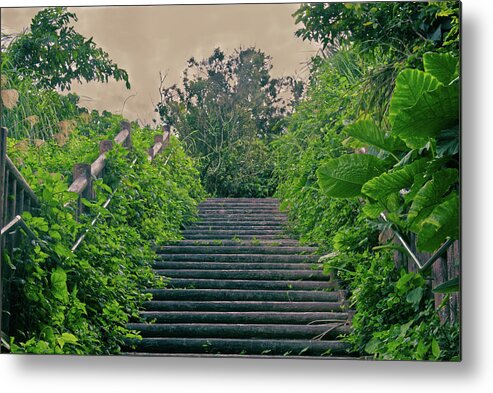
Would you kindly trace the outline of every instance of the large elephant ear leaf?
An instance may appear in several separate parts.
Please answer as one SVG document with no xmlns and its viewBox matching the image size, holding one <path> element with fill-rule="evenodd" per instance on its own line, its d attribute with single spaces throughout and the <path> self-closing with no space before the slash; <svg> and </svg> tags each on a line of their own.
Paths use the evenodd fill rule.
<svg viewBox="0 0 493 393">
<path fill-rule="evenodd" d="M 449 237 L 453 239 L 459 239 L 459 199 L 457 193 L 453 192 L 445 201 L 435 207 L 429 216 L 422 222 L 417 241 L 417 246 L 419 250 L 432 252 L 439 248 L 444 241 Z"/>
<path fill-rule="evenodd" d="M 437 53 L 429 52 L 424 54 L 423 61 L 425 72 L 430 74 L 433 76 L 443 84 L 448 85 L 459 76 L 459 63 L 458 58 L 449 53 Z"/>
<path fill-rule="evenodd" d="M 458 181 L 458 173 L 457 169 L 447 168 L 441 170 L 433 175 L 433 177 L 423 185 L 415 195 L 411 206 L 408 213 L 408 220 L 409 226 L 414 232 L 419 232 L 422 221 L 431 214 L 435 206 L 441 203 L 445 194 L 449 191 L 450 187 Z"/>
<path fill-rule="evenodd" d="M 318 180 L 322 190 L 327 196 L 342 198 L 353 197 L 361 195 L 361 187 L 369 180 L 379 175 L 386 169 L 386 165 L 384 161 L 374 156 L 365 154 L 348 154 L 337 158 L 329 160 L 325 163 L 317 170 Z"/>
<path fill-rule="evenodd" d="M 380 201 L 386 204 L 387 198 L 388 196 L 401 190 L 411 187 L 414 181 L 414 177 L 418 174 L 423 172 L 427 169 L 428 159 L 423 158 L 400 168 L 384 173 L 377 177 L 373 178 L 363 185 L 362 192 L 366 195 L 375 200 Z"/>
<path fill-rule="evenodd" d="M 350 136 L 360 141 L 388 152 L 399 151 L 405 151 L 407 148 L 406 144 L 398 138 L 392 135 L 387 134 L 382 130 L 371 120 L 364 119 L 366 120 L 360 120 L 346 127 L 345 132 Z"/>
<path fill-rule="evenodd" d="M 397 114 L 403 109 L 412 107 L 415 105 L 425 92 L 436 89 L 440 84 L 439 80 L 429 74 L 417 69 L 407 69 L 400 72 L 396 80 L 396 84 L 391 99 L 389 111 L 389 119 L 392 124 Z"/>
<path fill-rule="evenodd" d="M 442 85 L 432 91 L 425 92 L 412 108 L 403 108 L 394 114 L 392 131 L 399 137 L 404 140 L 409 147 L 414 148 L 419 148 L 423 146 L 429 138 L 437 136 L 442 131 L 454 127 L 458 123 L 459 115 L 459 104 L 460 96 L 458 82 L 447 86 Z"/>
</svg>

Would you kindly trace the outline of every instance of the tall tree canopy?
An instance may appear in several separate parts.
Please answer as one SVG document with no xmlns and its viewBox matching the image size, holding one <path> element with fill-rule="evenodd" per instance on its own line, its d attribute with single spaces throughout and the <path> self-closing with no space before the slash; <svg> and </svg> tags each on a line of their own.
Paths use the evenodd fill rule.
<svg viewBox="0 0 493 393">
<path fill-rule="evenodd" d="M 57 88 L 70 90 L 70 85 L 73 80 L 98 81 L 107 82 L 112 76 L 116 81 L 123 80 L 128 88 L 130 88 L 127 72 L 119 67 L 110 59 L 108 54 L 96 45 L 92 38 L 87 39 L 75 31 L 70 23 L 77 20 L 76 14 L 67 11 L 66 7 L 52 7 L 41 10 L 33 19 L 29 30 L 16 37 L 6 49 L 5 54 L 6 61 L 2 61 L 2 68 L 7 69 L 12 69 L 20 76 L 30 78 L 40 88 Z"/>
<path fill-rule="evenodd" d="M 215 49 L 209 58 L 199 61 L 191 57 L 183 74 L 183 87 L 173 86 L 161 89 L 161 100 L 156 109 L 163 121 L 175 126 L 180 137 L 186 144 L 190 153 L 199 159 L 203 180 L 209 192 L 227 196 L 263 196 L 271 194 L 274 189 L 271 179 L 272 165 L 268 159 L 267 141 L 281 130 L 280 123 L 284 115 L 291 110 L 293 102 L 298 100 L 302 92 L 302 84 L 290 77 L 275 79 L 270 74 L 272 67 L 271 58 L 256 48 L 250 47 L 245 49 L 238 49 L 228 56 L 219 48 Z"/>
</svg>

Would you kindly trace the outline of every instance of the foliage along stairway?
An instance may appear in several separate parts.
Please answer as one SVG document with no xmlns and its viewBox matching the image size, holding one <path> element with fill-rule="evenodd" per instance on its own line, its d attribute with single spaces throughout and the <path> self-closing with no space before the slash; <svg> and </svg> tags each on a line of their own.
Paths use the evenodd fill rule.
<svg viewBox="0 0 493 393">
<path fill-rule="evenodd" d="M 217 354 L 281 356 L 349 356 L 346 344 L 336 338 L 349 331 L 349 314 L 342 309 L 343 297 L 336 285 L 315 264 L 318 260 L 315 247 L 300 247 L 297 241 L 286 236 L 284 229 L 287 217 L 280 212 L 277 199 L 215 198 L 206 201 L 199 206 L 200 221 L 183 231 L 185 239 L 174 244 L 160 247 L 159 258 L 154 265 L 156 274 L 171 278 L 166 289 L 149 289 L 154 299 L 145 303 L 145 310 L 141 315 L 146 322 L 128 324 L 129 328 L 140 331 L 143 338 L 133 342 L 136 353 L 183 354 Z"/>
</svg>

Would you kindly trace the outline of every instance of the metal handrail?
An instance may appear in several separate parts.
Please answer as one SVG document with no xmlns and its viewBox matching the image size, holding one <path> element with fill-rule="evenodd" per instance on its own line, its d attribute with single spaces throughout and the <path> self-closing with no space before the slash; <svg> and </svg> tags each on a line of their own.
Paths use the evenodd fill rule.
<svg viewBox="0 0 493 393">
<path fill-rule="evenodd" d="M 428 270 L 433 264 L 455 241 L 454 239 L 448 238 L 433 254 L 426 262 L 422 263 L 402 236 L 397 229 L 392 228 L 392 230 L 401 243 L 404 248 L 408 254 L 418 267 L 419 272 L 424 272 Z M 385 214 L 381 211 L 380 216 L 385 222 L 390 223 Z"/>
</svg>

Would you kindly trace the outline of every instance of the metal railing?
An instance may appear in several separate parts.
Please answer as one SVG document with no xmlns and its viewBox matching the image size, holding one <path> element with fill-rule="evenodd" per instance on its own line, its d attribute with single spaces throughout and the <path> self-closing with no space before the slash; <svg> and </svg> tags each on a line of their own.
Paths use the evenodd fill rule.
<svg viewBox="0 0 493 393">
<path fill-rule="evenodd" d="M 437 261 L 453 244 L 456 240 L 448 238 L 423 264 L 412 250 L 410 246 L 405 240 L 398 230 L 392 227 L 393 234 L 394 233 L 406 251 L 413 261 L 417 266 L 419 272 L 426 272 L 432 267 L 433 263 Z M 389 222 L 385 214 L 383 212 L 379 215 L 385 222 Z"/>
</svg>

